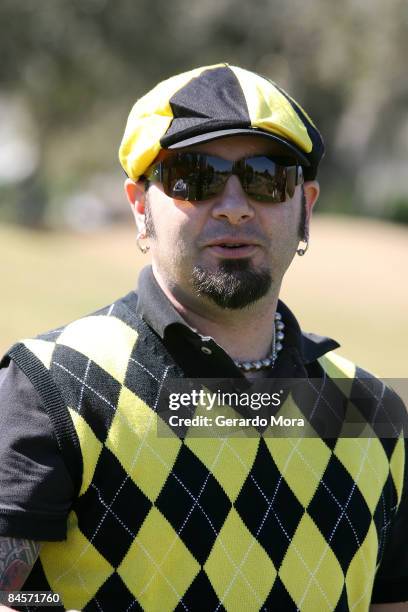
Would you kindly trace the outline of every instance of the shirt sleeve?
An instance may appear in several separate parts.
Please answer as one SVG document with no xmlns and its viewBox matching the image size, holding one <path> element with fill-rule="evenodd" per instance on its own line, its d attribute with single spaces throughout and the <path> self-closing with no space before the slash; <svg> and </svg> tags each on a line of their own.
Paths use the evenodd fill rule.
<svg viewBox="0 0 408 612">
<path fill-rule="evenodd" d="M 0 370 L 0 536 L 14 537 L 45 541 L 65 540 L 67 517 L 74 497 L 74 485 L 59 450 L 53 427 L 37 393 L 31 382 L 12 360 L 7 367 Z"/>
<path fill-rule="evenodd" d="M 392 603 L 408 601 L 408 463 L 408 439 L 405 437 L 405 471 L 403 489 L 400 505 L 390 531 L 382 560 L 375 579 L 372 598 L 372 603 Z"/>
</svg>

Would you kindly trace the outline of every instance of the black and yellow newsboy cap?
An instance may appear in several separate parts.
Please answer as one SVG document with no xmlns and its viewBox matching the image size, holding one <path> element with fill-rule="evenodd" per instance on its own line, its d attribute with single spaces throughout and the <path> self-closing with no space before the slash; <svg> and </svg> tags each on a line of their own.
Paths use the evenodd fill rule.
<svg viewBox="0 0 408 612">
<path fill-rule="evenodd" d="M 278 142 L 289 155 L 296 158 L 303 167 L 306 180 L 314 179 L 325 148 L 322 137 L 310 118 L 298 103 L 272 81 L 253 72 L 223 63 L 199 68 L 174 76 L 160 83 L 136 102 L 129 115 L 119 152 L 120 162 L 126 173 L 132 179 L 137 180 L 154 161 L 161 149 L 175 149 L 237 134 L 260 135 Z"/>
</svg>

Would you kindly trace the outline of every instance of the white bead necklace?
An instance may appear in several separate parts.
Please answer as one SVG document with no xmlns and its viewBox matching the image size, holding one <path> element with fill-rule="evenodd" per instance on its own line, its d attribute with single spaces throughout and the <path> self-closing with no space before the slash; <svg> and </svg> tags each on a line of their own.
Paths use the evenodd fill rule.
<svg viewBox="0 0 408 612">
<path fill-rule="evenodd" d="M 234 362 L 237 367 L 245 372 L 256 371 L 266 368 L 271 368 L 274 366 L 278 353 L 282 350 L 284 338 L 284 332 L 285 324 L 283 323 L 281 313 L 275 312 L 274 329 L 275 327 L 272 345 L 272 350 L 269 356 L 263 359 L 250 361 L 248 360 L 242 361 L 234 360 Z"/>
</svg>

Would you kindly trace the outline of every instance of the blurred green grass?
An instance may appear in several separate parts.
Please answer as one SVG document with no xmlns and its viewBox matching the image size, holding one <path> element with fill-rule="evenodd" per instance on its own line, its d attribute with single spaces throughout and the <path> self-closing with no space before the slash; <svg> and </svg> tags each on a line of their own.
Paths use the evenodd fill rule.
<svg viewBox="0 0 408 612">
<path fill-rule="evenodd" d="M 408 228 L 372 220 L 320 215 L 314 220 L 311 235 L 311 248 L 304 258 L 296 258 L 284 282 L 281 296 L 294 311 L 304 329 L 333 337 L 341 343 L 340 353 L 380 376 L 392 378 L 403 378 L 407 375 L 408 303 L 408 288 L 404 268 L 408 259 Z M 4 352 L 16 340 L 54 328 L 105 305 L 136 286 L 139 269 L 150 261 L 137 251 L 134 227 L 115 227 L 93 234 L 39 233 L 4 225 L 0 229 L 0 251 L 2 296 L 0 310 L 0 353 Z"/>
</svg>

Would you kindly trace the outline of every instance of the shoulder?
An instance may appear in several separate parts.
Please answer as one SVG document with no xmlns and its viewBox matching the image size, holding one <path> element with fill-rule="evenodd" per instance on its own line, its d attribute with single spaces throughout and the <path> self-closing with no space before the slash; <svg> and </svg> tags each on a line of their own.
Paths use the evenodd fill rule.
<svg viewBox="0 0 408 612">
<path fill-rule="evenodd" d="M 335 351 L 331 351 L 318 358 L 318 361 L 327 375 L 338 381 L 349 381 L 348 388 L 355 392 L 366 390 L 367 394 L 378 400 L 385 399 L 389 401 L 393 399 L 402 406 L 404 406 L 404 411 L 406 412 L 405 406 L 406 400 L 404 389 L 398 388 L 399 394 L 394 388 L 399 381 L 382 378 L 375 374 L 363 368 L 354 362 Z"/>
<path fill-rule="evenodd" d="M 372 373 L 336 351 L 330 351 L 318 358 L 320 364 L 328 375 L 333 378 L 347 378 L 363 385 L 375 385 L 376 388 L 395 393 L 392 388 L 393 380 L 382 378 L 377 373 Z"/>
<path fill-rule="evenodd" d="M 141 321 L 136 311 L 138 298 L 137 294 L 134 291 L 97 310 L 84 315 L 57 328 L 42 333 L 34 337 L 21 339 L 7 352 L 1 363 L 4 367 L 12 357 L 19 365 L 26 356 L 33 355 L 48 371 L 51 367 L 51 363 L 64 347 L 83 355 L 93 360 L 105 362 L 109 357 L 108 353 L 112 354 L 118 351 L 128 353 L 138 337 L 138 331 Z"/>
<path fill-rule="evenodd" d="M 357 367 L 355 363 L 341 355 L 336 351 L 329 351 L 317 359 L 327 374 L 334 378 L 339 377 L 353 377 L 356 375 Z"/>
<path fill-rule="evenodd" d="M 318 360 L 326 375 L 330 377 L 341 390 L 348 400 L 349 404 L 355 406 L 365 421 L 369 422 L 378 438 L 392 438 L 408 436 L 407 386 L 399 380 L 383 379 L 361 367 L 352 361 L 339 354 L 335 351 L 331 351 L 322 356 Z"/>
</svg>

